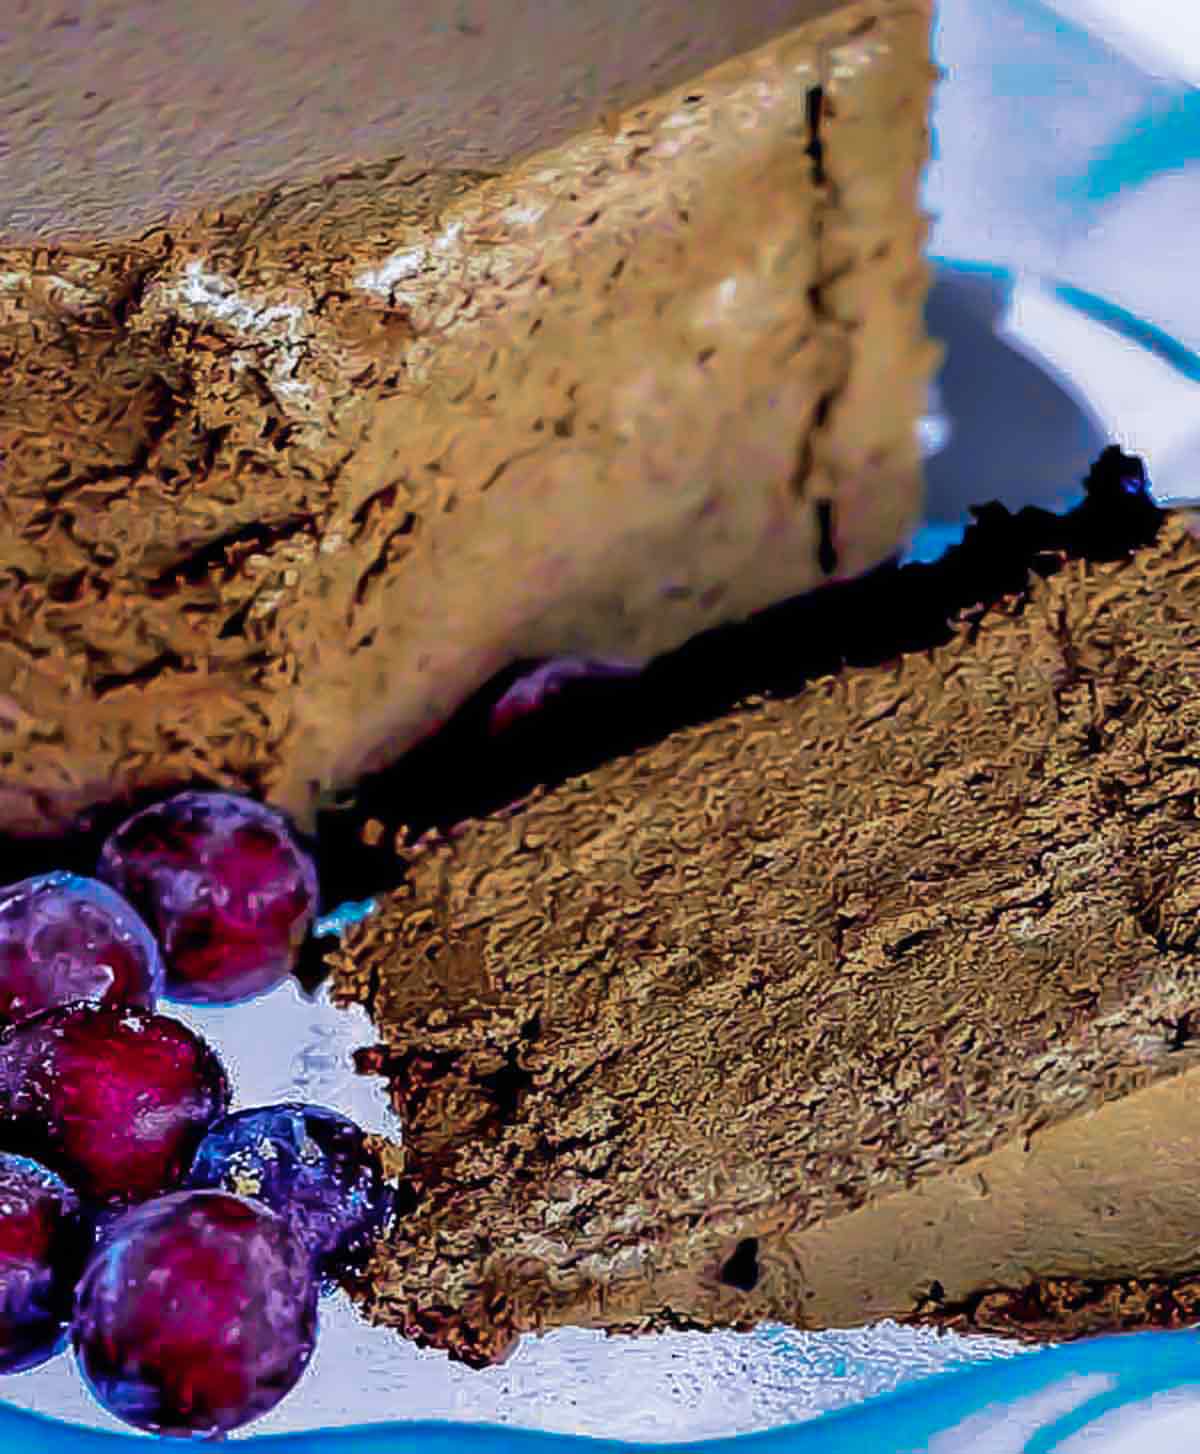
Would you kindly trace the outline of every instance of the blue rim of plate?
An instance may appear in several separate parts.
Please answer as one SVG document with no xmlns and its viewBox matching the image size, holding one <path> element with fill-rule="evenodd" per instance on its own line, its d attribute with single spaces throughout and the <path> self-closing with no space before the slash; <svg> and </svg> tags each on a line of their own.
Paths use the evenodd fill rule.
<svg viewBox="0 0 1200 1454">
<path fill-rule="evenodd" d="M 1043 278 L 1042 282 L 1053 295 L 1068 306 L 1101 324 L 1162 360 L 1185 378 L 1200 384 L 1200 354 L 1188 347 L 1156 325 L 1093 292 L 1055 278 Z M 931 266 L 945 268 L 953 272 L 990 277 L 1003 284 L 1015 285 L 1018 275 L 1013 269 L 997 264 L 968 260 L 930 253 L 926 259 Z"/>
<path fill-rule="evenodd" d="M 989 1422 L 1011 1434 L 1005 1448 L 1025 1454 L 1050 1454 L 1062 1440 L 1108 1415 L 1173 1390 L 1191 1389 L 1200 1402 L 1200 1330 L 1105 1335 L 1069 1345 L 1044 1348 L 972 1369 L 937 1373 L 852 1407 L 765 1431 L 682 1442 L 639 1442 L 555 1433 L 497 1424 L 426 1420 L 242 1437 L 236 1443 L 259 1454 L 541 1454 L 614 1454 L 650 1450 L 695 1454 L 916 1454 L 940 1436 L 947 1452 L 980 1448 Z M 0 1404 L 0 1447 L 46 1454 L 115 1454 L 124 1448 L 147 1447 L 145 1435 L 84 1428 Z M 194 1439 L 159 1438 L 155 1445 L 195 1449 Z M 1010 1441 L 1016 1423 L 1025 1425 L 1021 1444 Z"/>
</svg>

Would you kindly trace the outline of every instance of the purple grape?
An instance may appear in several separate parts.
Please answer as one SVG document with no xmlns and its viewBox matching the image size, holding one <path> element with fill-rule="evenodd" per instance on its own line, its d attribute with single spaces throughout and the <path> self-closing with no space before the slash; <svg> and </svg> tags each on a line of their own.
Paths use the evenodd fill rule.
<svg viewBox="0 0 1200 1454">
<path fill-rule="evenodd" d="M 166 962 L 167 996 L 191 1003 L 232 1003 L 264 992 L 288 976 L 318 908 L 318 883 L 313 862 L 295 840 L 283 816 L 257 802 L 225 793 L 189 791 L 146 809 L 127 820 L 104 842 L 97 874 L 129 899 L 156 933 Z"/>
<path fill-rule="evenodd" d="M 65 872 L 54 872 L 25 879 L 0 889 L 0 1024 L 16 1021 L 49 1007 L 77 1001 L 152 1008 L 163 987 L 163 968 L 157 944 L 145 923 L 130 904 L 105 883 Z"/>
<path fill-rule="evenodd" d="M 145 1200 L 180 1183 L 209 1124 L 227 1109 L 230 1097 L 228 1080 L 213 1050 L 190 1029 L 172 1018 L 136 1010 L 78 1004 L 43 1011 L 0 1032 L 0 1132 L 9 1148 L 26 1152 L 60 1172 L 79 1193 L 100 1204 L 119 1205 Z"/>
<path fill-rule="evenodd" d="M 190 1187 L 213 1187 L 256 1198 L 284 1217 L 307 1245 L 320 1273 L 331 1276 L 357 1263 L 365 1254 L 394 1211 L 394 1193 L 386 1183 L 378 1155 L 368 1147 L 364 1133 L 353 1121 L 323 1107 L 300 1103 L 288 1103 L 233 1112 L 214 1123 L 202 1141 L 185 1184 Z"/>
<path fill-rule="evenodd" d="M 55 1174 L 34 1160 L 0 1151 L 0 1373 L 10 1373 L 40 1364 L 59 1350 L 71 1311 L 73 1290 L 87 1251 L 89 1236 L 78 1196 Z"/>
<path fill-rule="evenodd" d="M 167 1435 L 220 1435 L 267 1412 L 295 1386 L 309 1361 L 315 1341 L 317 1289 L 306 1248 L 283 1219 L 258 1202 L 216 1191 L 183 1191 L 164 1196 L 135 1209 L 115 1223 L 89 1261 L 78 1286 L 71 1337 L 81 1371 L 98 1400 L 114 1414 L 138 1428 Z"/>
<path fill-rule="evenodd" d="M 629 681 L 641 674 L 645 665 L 618 658 L 566 655 L 541 661 L 516 680 L 493 706 L 489 715 L 488 729 L 491 736 L 506 731 L 517 722 L 538 713 L 572 681 Z"/>
</svg>

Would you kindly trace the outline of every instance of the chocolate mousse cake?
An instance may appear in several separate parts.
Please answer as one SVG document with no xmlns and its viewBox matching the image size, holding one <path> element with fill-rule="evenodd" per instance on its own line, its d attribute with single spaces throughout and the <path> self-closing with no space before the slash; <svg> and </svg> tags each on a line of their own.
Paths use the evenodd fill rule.
<svg viewBox="0 0 1200 1454">
<path fill-rule="evenodd" d="M 601 115 L 590 130 L 494 174 L 372 164 L 220 206 L 123 239 L 0 250 L 0 834 L 64 836 L 98 810 L 191 784 L 238 790 L 287 810 L 304 829 L 363 778 L 436 731 L 474 690 L 510 664 L 568 655 L 638 667 L 710 628 L 868 569 L 895 551 L 920 516 L 922 489 L 916 426 L 939 351 L 923 331 L 925 221 L 917 203 L 931 85 L 929 0 L 813 4 L 812 19 L 648 102 Z"/>
<path fill-rule="evenodd" d="M 520 803 L 395 844 L 408 875 L 332 955 L 335 999 L 365 1005 L 379 1035 L 360 1068 L 385 1077 L 404 1132 L 396 1158 L 409 1209 L 356 1289 L 370 1317 L 478 1367 L 504 1357 L 520 1334 L 571 1325 L 624 1333 L 785 1323 L 809 1330 L 891 1319 L 1054 1339 L 1125 1328 L 1194 1325 L 1200 1313 L 1200 1258 L 1195 1241 L 1200 1113 L 1197 754 L 1200 737 L 1200 543 L 1184 516 L 1155 509 L 1133 460 L 1113 448 L 1098 463 L 1084 505 L 1067 518 L 994 506 L 946 561 L 877 578 L 831 636 L 838 652 L 860 660 L 788 685 L 789 672 L 821 653 L 795 641 L 764 694 L 547 781 Z M 543 747 L 579 729 L 563 701 L 548 710 Z"/>
</svg>

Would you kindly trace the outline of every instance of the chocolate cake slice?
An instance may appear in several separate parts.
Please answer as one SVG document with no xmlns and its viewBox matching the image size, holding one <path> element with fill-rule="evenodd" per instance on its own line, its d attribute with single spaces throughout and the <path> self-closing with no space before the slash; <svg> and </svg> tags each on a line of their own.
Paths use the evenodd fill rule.
<svg viewBox="0 0 1200 1454">
<path fill-rule="evenodd" d="M 921 473 L 915 428 L 938 351 L 923 332 L 925 222 L 916 203 L 931 84 L 929 0 L 865 0 L 834 6 L 772 41 L 496 175 L 368 165 L 316 185 L 285 187 L 118 241 L 0 250 L 0 833 L 62 835 L 97 809 L 190 783 L 242 790 L 284 808 L 309 829 L 318 808 L 438 728 L 473 690 L 511 662 L 569 654 L 641 664 L 708 628 L 869 568 L 893 552 L 920 515 Z"/>
<path fill-rule="evenodd" d="M 503 1357 L 518 1335 L 570 1324 L 625 1332 L 785 1323 L 810 1330 L 894 1319 L 1057 1338 L 1104 1330 L 1195 1323 L 1200 1293 L 1195 1224 L 1200 1087 L 1197 853 L 1200 715 L 1200 548 L 1189 520 L 1120 494 L 1122 455 L 1111 450 L 1074 519 L 994 508 L 944 566 L 908 566 L 872 590 L 876 657 L 684 727 L 551 784 L 517 805 L 400 847 L 408 877 L 331 957 L 337 999 L 366 1006 L 379 1036 L 361 1068 L 386 1077 L 401 1124 L 409 1211 L 356 1290 L 371 1318 L 478 1366 Z M 898 621 L 913 637 L 892 653 L 886 635 Z"/>
</svg>

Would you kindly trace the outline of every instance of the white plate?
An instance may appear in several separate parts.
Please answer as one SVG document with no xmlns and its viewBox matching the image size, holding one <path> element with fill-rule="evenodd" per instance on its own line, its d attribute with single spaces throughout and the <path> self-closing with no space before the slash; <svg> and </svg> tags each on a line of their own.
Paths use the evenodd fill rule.
<svg viewBox="0 0 1200 1454">
<path fill-rule="evenodd" d="M 1200 218 L 1199 23 L 1172 26 L 1185 0 L 1071 0 L 946 0 L 936 43 L 948 73 L 935 108 L 937 150 L 925 192 L 936 218 L 930 250 L 943 260 L 930 306 L 931 325 L 950 345 L 933 412 L 928 516 L 910 554 L 931 559 L 961 535 L 968 506 L 991 499 L 1059 508 L 1072 504 L 1091 461 L 1110 440 L 1145 457 L 1160 501 L 1200 496 L 1200 289 L 1194 283 Z M 317 1355 L 297 1390 L 245 1435 L 432 1417 L 508 1425 L 508 1449 L 522 1446 L 518 1427 L 646 1441 L 706 1438 L 772 1428 L 793 1454 L 833 1448 L 891 1454 L 904 1429 L 938 1454 L 1015 1454 L 1028 1448 L 1108 1454 L 1154 1445 L 1157 1454 L 1200 1447 L 1200 1402 L 1183 1374 L 1192 1355 L 1172 1334 L 1017 1357 L 1014 1344 L 890 1327 L 807 1335 L 772 1326 L 753 1332 L 610 1339 L 573 1329 L 526 1341 L 505 1366 L 476 1373 L 365 1325 L 342 1299 L 327 1305 Z M 233 1069 L 240 1106 L 291 1097 L 324 1102 L 374 1129 L 397 1131 L 378 1084 L 353 1075 L 348 1053 L 373 1038 L 365 1017 L 311 1004 L 287 986 L 251 1007 L 179 1013 L 210 1039 Z M 122 1428 L 93 1402 L 66 1357 L 0 1383 L 8 1402 L 95 1428 Z M 921 1386 L 895 1404 L 816 1418 L 965 1361 L 991 1364 L 986 1370 Z M 0 1409 L 0 1447 L 40 1447 L 63 1454 L 84 1446 L 61 1429 L 5 1430 Z M 431 1450 L 432 1434 L 411 1446 Z"/>
</svg>

